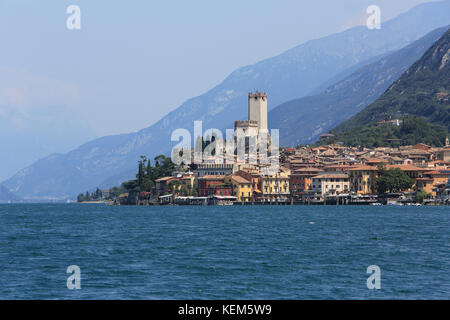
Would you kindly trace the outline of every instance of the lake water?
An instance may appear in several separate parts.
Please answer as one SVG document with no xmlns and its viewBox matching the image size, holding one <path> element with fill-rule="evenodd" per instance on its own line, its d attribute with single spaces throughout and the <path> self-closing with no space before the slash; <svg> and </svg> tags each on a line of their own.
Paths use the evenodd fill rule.
<svg viewBox="0 0 450 320">
<path fill-rule="evenodd" d="M 0 299 L 450 299 L 450 211 L 448 207 L 275 206 L 221 207 L 113 207 L 102 205 L 59 204 L 31 204 L 27 205 L 0 205 Z M 381 290 L 369 290 L 365 282 L 369 276 L 366 272 L 369 265 L 378 265 L 381 270 Z M 81 290 L 68 290 L 66 283 L 69 276 L 66 272 L 69 265 L 78 265 L 81 271 Z"/>
</svg>

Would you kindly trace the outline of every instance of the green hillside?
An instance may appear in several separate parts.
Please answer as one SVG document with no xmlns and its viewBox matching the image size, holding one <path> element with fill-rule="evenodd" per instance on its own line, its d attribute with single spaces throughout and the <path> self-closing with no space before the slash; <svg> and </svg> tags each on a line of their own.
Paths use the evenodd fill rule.
<svg viewBox="0 0 450 320">
<path fill-rule="evenodd" d="M 421 142 L 441 146 L 450 128 L 450 29 L 445 34 L 414 64 L 395 82 L 388 89 L 380 98 L 357 114 L 331 131 L 337 136 L 333 140 L 351 144 L 366 144 L 371 145 L 379 143 L 384 144 L 390 139 L 401 139 L 400 144 L 408 144 L 412 142 Z M 405 125 L 397 126 L 376 124 L 379 122 L 394 119 L 404 120 Z"/>
</svg>

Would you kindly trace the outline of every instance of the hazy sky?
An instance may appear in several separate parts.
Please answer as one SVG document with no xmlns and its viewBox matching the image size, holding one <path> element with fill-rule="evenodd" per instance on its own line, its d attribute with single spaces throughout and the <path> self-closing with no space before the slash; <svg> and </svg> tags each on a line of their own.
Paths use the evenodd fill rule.
<svg viewBox="0 0 450 320">
<path fill-rule="evenodd" d="M 86 117 L 95 134 L 100 135 L 133 131 L 149 125 L 190 97 L 201 94 L 220 82 L 234 69 L 280 53 L 305 41 L 344 30 L 364 20 L 366 7 L 371 4 L 378 4 L 382 9 L 382 19 L 389 19 L 419 3 L 428 1 L 416 0 L 337 0 L 302 1 L 296 0 L 232 0 L 150 1 L 52 0 L 30 1 L 11 0 L 0 2 L 0 35 L 2 39 L 0 67 L 27 74 L 38 82 L 44 78 L 60 83 L 68 92 L 53 92 L 62 99 L 67 94 L 70 105 L 76 106 L 76 110 Z M 78 4 L 82 11 L 82 30 L 70 32 L 66 27 L 66 7 L 71 4 Z M 28 99 L 45 100 L 38 91 Z"/>
<path fill-rule="evenodd" d="M 285 0 L 219 0 L 163 1 L 134 0 L 124 1 L 96 0 L 27 0 L 0 0 L 0 36 L 2 47 L 0 54 L 0 129 L 16 132 L 26 141 L 30 135 L 37 140 L 36 153 L 31 155 L 29 161 L 52 152 L 65 152 L 92 137 L 134 131 L 150 125 L 189 98 L 202 94 L 220 82 L 235 69 L 278 54 L 305 41 L 341 31 L 365 21 L 367 7 L 374 3 L 381 7 L 383 20 L 389 19 L 427 0 L 317 0 L 313 1 Z M 73 3 L 81 7 L 81 30 L 68 30 L 66 8 Z M 57 137 L 51 140 L 52 126 L 57 127 Z"/>
</svg>

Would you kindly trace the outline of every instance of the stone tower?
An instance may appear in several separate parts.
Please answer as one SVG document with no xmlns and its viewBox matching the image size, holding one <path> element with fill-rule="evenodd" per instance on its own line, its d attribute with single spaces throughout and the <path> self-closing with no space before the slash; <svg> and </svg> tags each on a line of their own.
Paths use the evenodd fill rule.
<svg viewBox="0 0 450 320">
<path fill-rule="evenodd" d="M 261 93 L 257 91 L 254 93 L 250 92 L 248 96 L 248 119 L 251 121 L 257 121 L 259 130 L 263 129 L 268 130 L 267 113 L 267 93 Z"/>
</svg>

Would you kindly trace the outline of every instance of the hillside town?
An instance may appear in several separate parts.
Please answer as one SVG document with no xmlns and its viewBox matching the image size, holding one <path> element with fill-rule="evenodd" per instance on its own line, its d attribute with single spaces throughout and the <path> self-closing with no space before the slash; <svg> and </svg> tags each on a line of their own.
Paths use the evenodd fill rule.
<svg viewBox="0 0 450 320">
<path fill-rule="evenodd" d="M 289 205 L 297 204 L 346 205 L 421 205 L 450 204 L 450 145 L 448 137 L 443 147 L 433 147 L 422 143 L 409 146 L 366 148 L 367 147 L 347 147 L 337 143 L 328 145 L 302 146 L 295 148 L 277 148 L 277 171 L 267 172 L 267 163 L 255 162 L 238 162 L 236 154 L 227 154 L 235 161 L 218 163 L 207 159 L 200 163 L 183 163 L 176 165 L 168 158 L 161 156 L 155 158 L 155 168 L 151 167 L 151 162 L 143 156 L 136 179 L 123 184 L 122 189 L 96 191 L 95 195 L 80 195 L 78 201 L 108 201 L 117 205 Z M 235 121 L 235 132 L 242 130 L 245 134 L 246 139 L 254 137 L 259 141 L 262 133 L 267 131 L 267 93 L 249 93 L 248 99 L 249 117 L 248 121 Z M 325 134 L 320 138 L 325 139 L 330 138 Z"/>
</svg>

